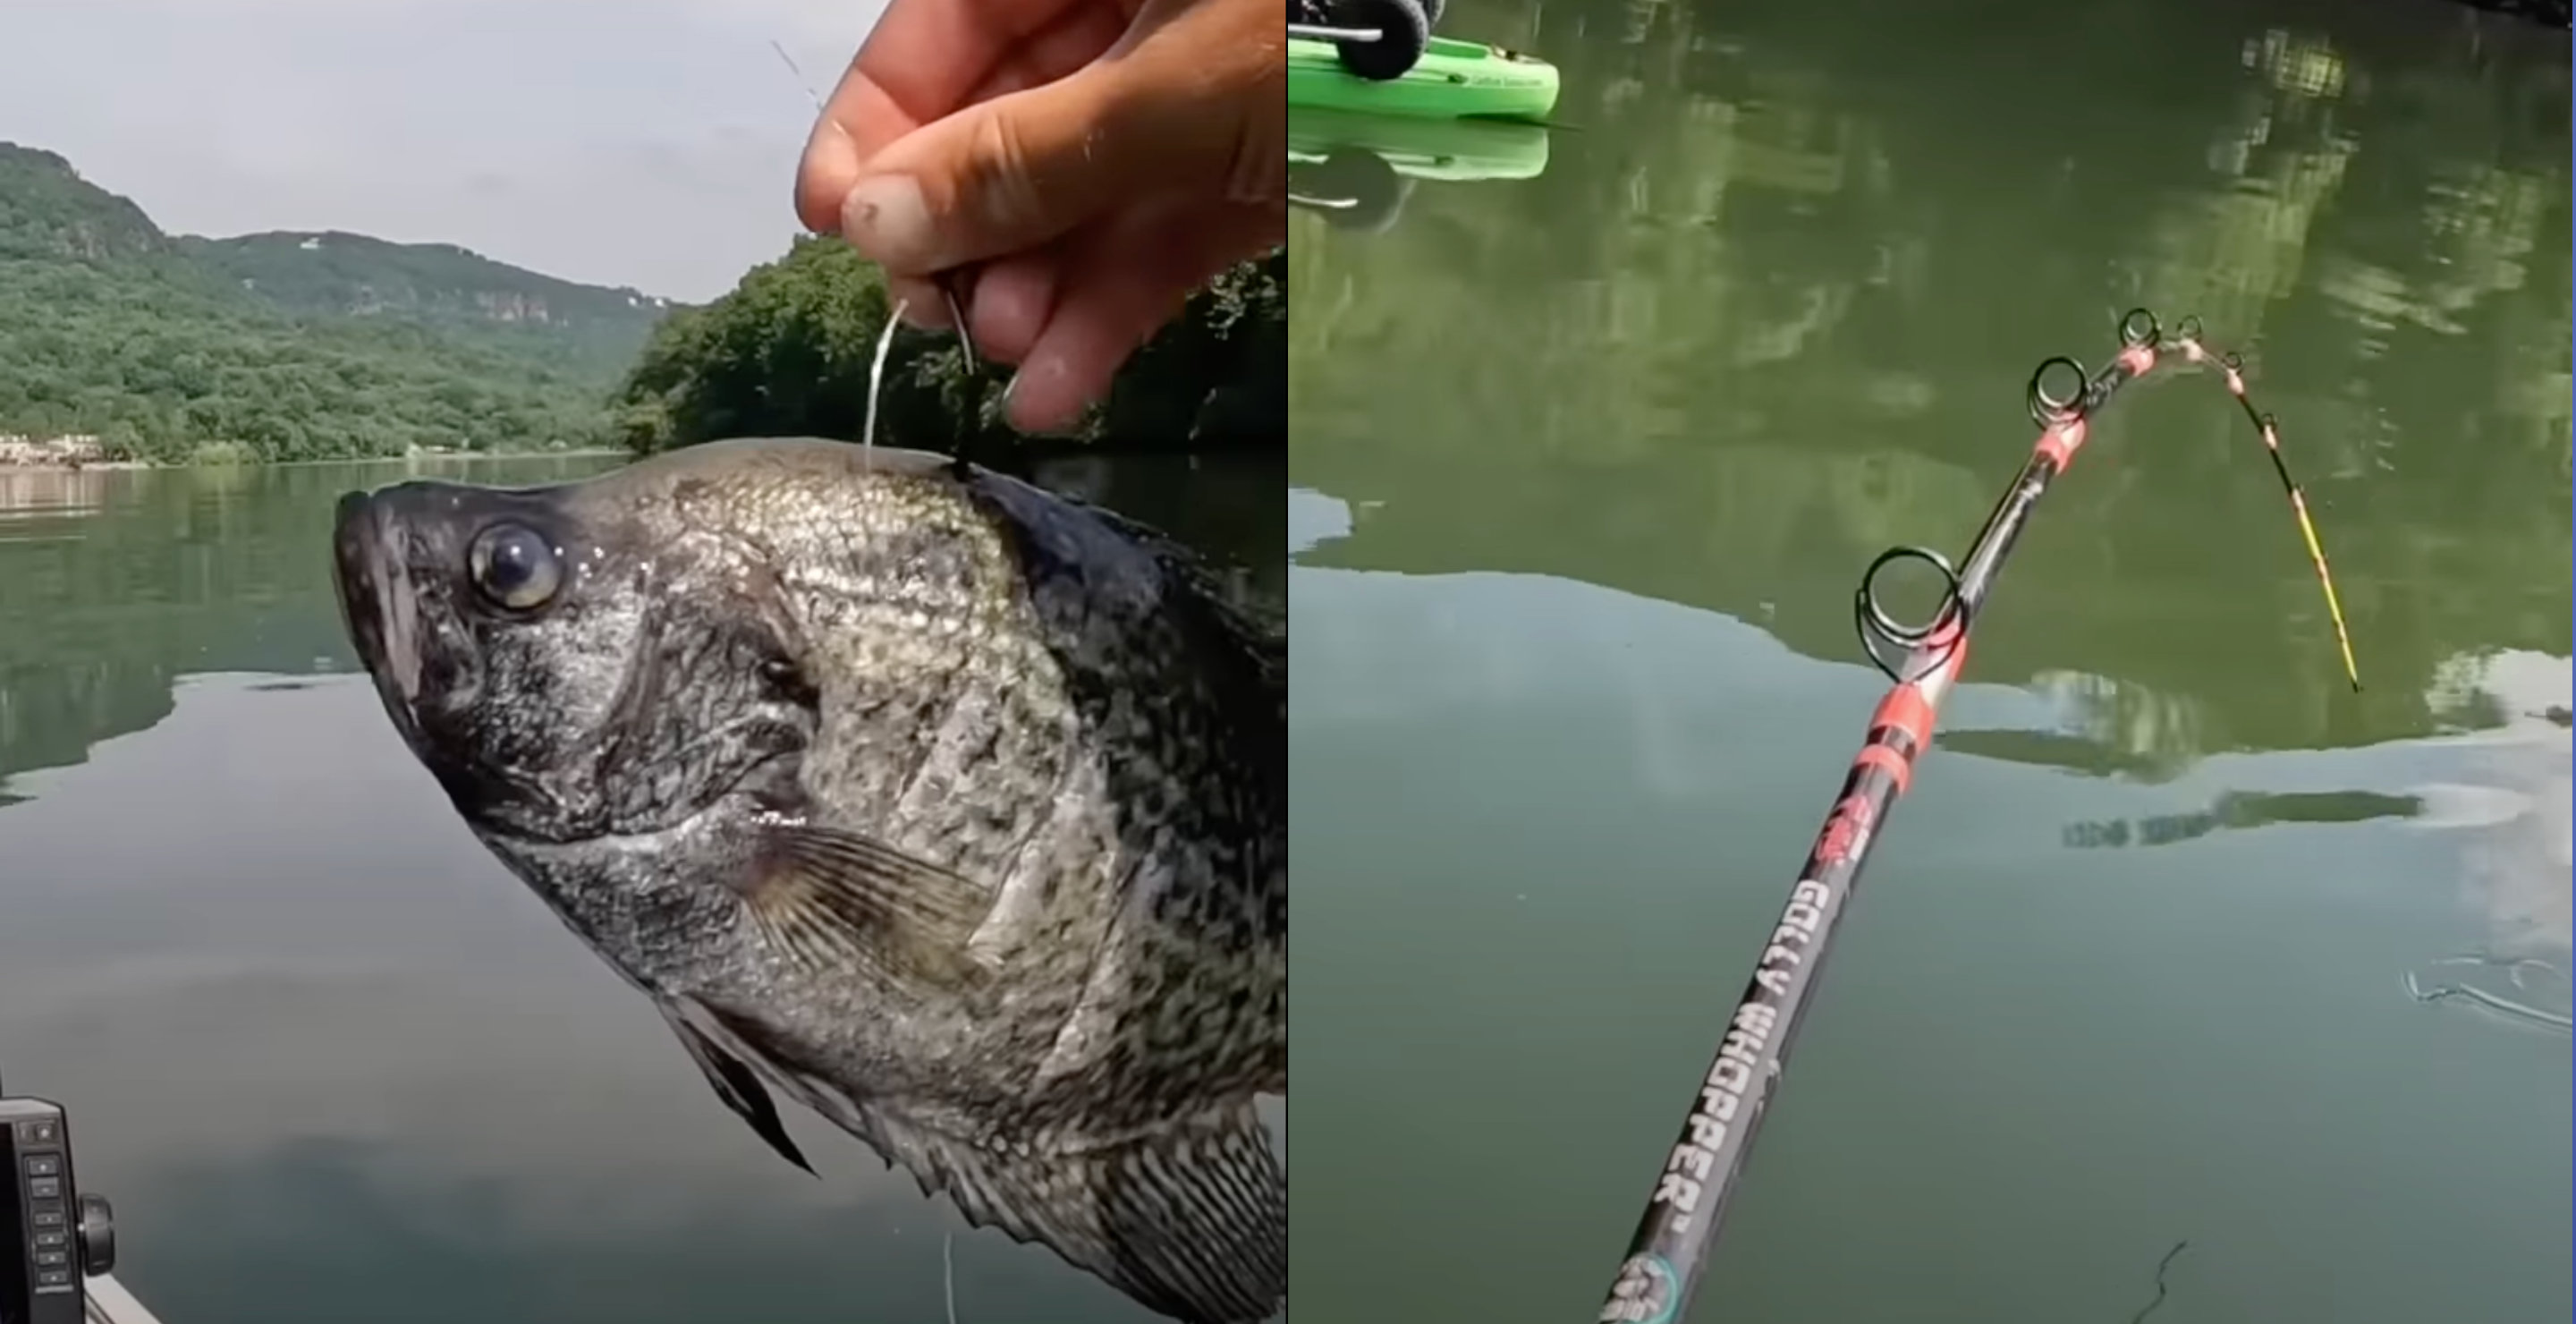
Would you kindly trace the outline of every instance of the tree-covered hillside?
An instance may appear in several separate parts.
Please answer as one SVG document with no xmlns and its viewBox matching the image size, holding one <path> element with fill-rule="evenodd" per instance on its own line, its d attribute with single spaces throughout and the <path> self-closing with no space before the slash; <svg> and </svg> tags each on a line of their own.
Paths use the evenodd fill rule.
<svg viewBox="0 0 2576 1324">
<path fill-rule="evenodd" d="M 448 245 L 398 245 L 358 236 L 287 234 L 216 240 L 166 236 L 134 202 L 89 184 L 59 155 L 0 142 L 0 438 L 95 437 L 107 456 L 175 460 L 215 450 L 267 460 L 398 454 L 408 449 L 543 450 L 597 442 L 603 405 L 667 306 L 633 291 L 576 285 L 490 261 Z"/>
<path fill-rule="evenodd" d="M 300 314 L 389 317 L 418 322 L 517 352 L 549 357 L 599 373 L 620 374 L 629 369 L 671 302 L 635 290 L 584 285 L 515 268 L 449 244 L 404 244 L 339 232 L 271 232 L 223 239 L 177 237 L 181 251 L 263 299 Z"/>
<path fill-rule="evenodd" d="M 753 268 L 733 290 L 710 305 L 677 313 L 664 323 L 620 394 L 613 431 L 631 449 L 647 452 L 731 435 L 861 435 L 875 349 L 891 309 L 880 272 L 843 242 L 807 237 L 777 261 Z M 1122 371 L 1109 398 L 1080 427 L 1077 441 L 1112 439 L 1123 448 L 1283 446 L 1286 414 L 1285 250 L 1238 267 L 1191 300 L 1182 317 L 1148 343 Z M 964 356 L 951 335 L 904 334 L 888 357 L 877 435 L 888 443 L 944 451 L 959 443 L 956 421 L 980 400 L 981 410 L 965 445 L 979 450 L 1015 440 L 998 416 L 1007 367 L 983 364 L 980 397 L 970 394 Z"/>
<path fill-rule="evenodd" d="M 543 451 L 614 441 L 642 451 L 749 432 L 857 436 L 864 418 L 868 368 L 888 311 L 881 274 L 841 242 L 805 239 L 709 307 L 688 309 L 629 290 L 579 285 L 504 265 L 451 245 L 406 245 L 336 232 L 280 232 L 221 239 L 165 235 L 135 203 L 90 184 L 53 153 L 0 143 L 0 453 L 15 439 L 94 438 L 105 458 L 286 460 L 391 455 L 413 450 Z M 1279 444 L 1285 436 L 1285 256 L 1231 272 L 1139 353 L 1082 434 L 1131 446 Z M 910 336 L 890 361 L 881 437 L 944 450 L 967 403 L 963 357 L 946 337 Z M 1012 444 L 994 406 L 1008 370 L 989 366 L 975 444 Z"/>
</svg>

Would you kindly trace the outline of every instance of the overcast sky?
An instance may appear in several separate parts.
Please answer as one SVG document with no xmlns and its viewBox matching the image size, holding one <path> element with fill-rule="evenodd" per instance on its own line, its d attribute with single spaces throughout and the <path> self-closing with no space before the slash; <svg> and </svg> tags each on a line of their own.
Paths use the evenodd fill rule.
<svg viewBox="0 0 2576 1324">
<path fill-rule="evenodd" d="M 723 293 L 746 267 L 779 254 L 796 228 L 789 197 L 794 163 L 814 108 L 769 43 L 783 45 L 816 91 L 827 91 L 883 7 L 883 0 L 0 0 L 0 139 L 60 151 L 91 181 L 134 199 L 167 230 L 203 234 L 338 228 L 403 241 L 444 241 L 551 275 L 696 301 Z"/>
</svg>

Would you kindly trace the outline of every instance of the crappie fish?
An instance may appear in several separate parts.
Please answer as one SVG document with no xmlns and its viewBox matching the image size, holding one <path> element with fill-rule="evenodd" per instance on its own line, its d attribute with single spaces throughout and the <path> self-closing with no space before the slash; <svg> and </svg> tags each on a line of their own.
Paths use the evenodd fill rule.
<svg viewBox="0 0 2576 1324">
<path fill-rule="evenodd" d="M 1286 1092 L 1285 642 L 1226 603 L 1194 560 L 1156 534 L 1015 480 L 925 454 L 825 441 L 757 439 L 697 445 L 580 482 L 519 491 L 417 481 L 343 498 L 335 535 L 337 582 L 352 639 L 396 728 L 482 842 L 660 1011 L 721 1098 L 782 1156 L 812 1170 L 782 1126 L 772 1089 L 814 1108 L 956 1203 L 971 1222 L 1045 1244 L 1159 1314 L 1213 1324 L 1268 1318 L 1286 1292 L 1286 1182 L 1253 1098 Z"/>
</svg>

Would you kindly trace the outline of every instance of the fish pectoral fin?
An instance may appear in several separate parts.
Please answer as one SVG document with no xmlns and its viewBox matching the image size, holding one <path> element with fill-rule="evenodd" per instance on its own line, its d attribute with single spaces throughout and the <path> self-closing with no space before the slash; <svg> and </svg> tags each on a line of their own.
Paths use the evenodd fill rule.
<svg viewBox="0 0 2576 1324">
<path fill-rule="evenodd" d="M 688 1009 L 682 1004 L 657 998 L 656 1003 L 668 1024 L 721 1099 L 772 1149 L 810 1175 L 818 1175 L 784 1127 L 783 1120 L 772 1098 L 753 1069 L 688 1019 Z"/>
<path fill-rule="evenodd" d="M 769 938 L 799 958 L 825 968 L 850 958 L 876 965 L 894 978 L 955 989 L 978 982 L 985 972 L 966 946 L 991 909 L 992 891 L 958 873 L 857 833 L 809 825 L 768 826 L 742 893 Z"/>
<path fill-rule="evenodd" d="M 1286 1175 L 1250 1099 L 1182 1117 L 1140 1136 L 1109 1142 L 994 1148 L 968 1145 L 917 1130 L 894 1138 L 889 1152 L 914 1171 L 926 1190 L 946 1192 L 969 1222 L 1045 1245 L 1153 1311 L 1194 1324 L 1255 1324 L 1276 1314 L 1285 1300 L 1288 1264 Z"/>
</svg>

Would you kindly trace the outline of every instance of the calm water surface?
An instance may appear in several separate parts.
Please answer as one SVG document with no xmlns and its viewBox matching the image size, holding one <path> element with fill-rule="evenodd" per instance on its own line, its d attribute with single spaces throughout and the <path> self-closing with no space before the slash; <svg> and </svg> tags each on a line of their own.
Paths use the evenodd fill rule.
<svg viewBox="0 0 2576 1324">
<path fill-rule="evenodd" d="M 2571 598 L 2568 41 L 2437 5 L 2111 0 L 2100 5 L 1454 0 L 1446 31 L 1538 51 L 1565 67 L 1564 131 L 1456 136 L 1300 118 L 1302 211 L 1292 229 L 1291 502 L 1300 1162 L 1293 1284 L 1310 1321 L 1566 1324 L 1592 1319 L 1694 1085 L 1884 685 L 1852 639 L 1849 595 L 1868 560 L 1895 542 L 1961 551 L 2030 444 L 2022 386 L 2048 355 L 2103 361 L 2120 311 L 2141 303 L 2241 351 L 2311 498 L 2341 584 L 2367 692 L 2347 691 L 2314 579 L 2261 446 L 2211 381 L 2173 375 L 2123 397 L 2020 544 L 1914 792 L 1890 822 L 1694 1316 L 1791 1324 L 2126 1322 L 2154 1299 L 2156 1262 L 2186 1238 L 2153 1321 L 2536 1324 L 2570 1317 L 2570 1071 L 2567 991 L 2569 740 Z M 2519 1019 L 2408 994 L 2408 977 L 2524 1005 Z M 1391 188 L 1383 160 L 1433 176 Z"/>
<path fill-rule="evenodd" d="M 825 1180 L 787 1167 L 719 1104 L 651 1010 L 476 845 L 396 738 L 344 644 L 329 587 L 326 537 L 336 494 L 405 477 L 401 466 L 323 466 L 243 471 L 0 476 L 0 1070 L 12 1086 L 71 1106 L 85 1185 L 117 1201 L 127 1282 L 172 1324 L 682 1324 L 751 1319 L 943 1320 L 942 1234 L 963 1226 L 855 1143 L 801 1113 L 790 1121 Z M 1247 564 L 1255 594 L 1280 597 L 1280 464 L 1088 460 L 1038 474 Z M 954 1244 L 957 1315 L 964 1323 L 1135 1324 L 1153 1318 L 1044 1250 L 961 1230 Z M 434 473 L 502 484 L 553 481 L 606 461 L 524 461 L 440 466 Z"/>
</svg>

